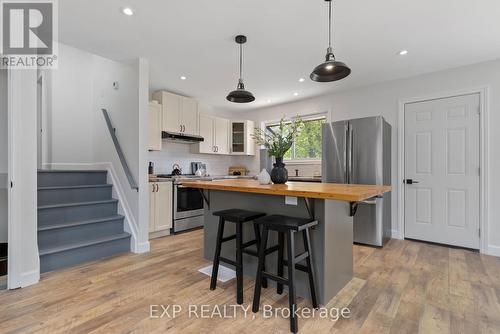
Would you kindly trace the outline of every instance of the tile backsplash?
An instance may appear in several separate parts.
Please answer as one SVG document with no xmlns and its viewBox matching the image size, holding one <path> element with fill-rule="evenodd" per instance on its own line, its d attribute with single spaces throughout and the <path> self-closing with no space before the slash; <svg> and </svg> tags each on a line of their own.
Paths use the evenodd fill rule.
<svg viewBox="0 0 500 334">
<path fill-rule="evenodd" d="M 196 154 L 191 152 L 189 144 L 176 143 L 165 141 L 163 141 L 163 147 L 162 151 L 157 151 L 149 152 L 149 161 L 154 162 L 154 170 L 155 174 L 166 174 L 171 173 L 173 164 L 179 164 L 183 173 L 187 174 L 191 173 L 191 162 L 201 162 L 207 164 L 207 172 L 211 175 L 227 175 L 229 166 L 244 166 L 249 168 L 252 163 L 252 160 L 257 158 L 255 157 L 245 157 L 224 155 Z"/>
</svg>

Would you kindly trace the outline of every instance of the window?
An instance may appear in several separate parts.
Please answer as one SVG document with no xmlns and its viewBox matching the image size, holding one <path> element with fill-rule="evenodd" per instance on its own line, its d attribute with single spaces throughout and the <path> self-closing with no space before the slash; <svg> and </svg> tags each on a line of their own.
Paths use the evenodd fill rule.
<svg viewBox="0 0 500 334">
<path fill-rule="evenodd" d="M 304 125 L 299 136 L 292 146 L 292 148 L 285 154 L 284 159 L 297 161 L 304 160 L 320 160 L 322 156 L 322 124 L 326 122 L 326 116 L 303 118 Z M 267 130 L 272 132 L 280 126 L 276 123 L 272 123 L 265 126 Z"/>
</svg>

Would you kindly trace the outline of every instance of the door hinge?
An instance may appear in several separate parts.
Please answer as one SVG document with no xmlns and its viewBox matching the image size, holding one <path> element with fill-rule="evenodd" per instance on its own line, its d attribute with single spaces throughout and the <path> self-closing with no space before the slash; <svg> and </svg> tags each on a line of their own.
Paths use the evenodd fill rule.
<svg viewBox="0 0 500 334">
<path fill-rule="evenodd" d="M 478 236 L 481 237 L 481 230 L 482 229 L 478 228 Z"/>
<path fill-rule="evenodd" d="M 478 167 L 477 170 L 478 176 L 481 176 L 481 167 Z"/>
<path fill-rule="evenodd" d="M 10 188 L 13 188 L 13 183 L 14 182 L 10 181 Z"/>
</svg>

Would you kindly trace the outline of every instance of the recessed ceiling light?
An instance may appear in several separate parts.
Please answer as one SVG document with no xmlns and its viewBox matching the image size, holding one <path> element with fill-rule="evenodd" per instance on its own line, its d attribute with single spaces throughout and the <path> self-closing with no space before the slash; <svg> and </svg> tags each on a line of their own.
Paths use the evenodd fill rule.
<svg viewBox="0 0 500 334">
<path fill-rule="evenodd" d="M 299 81 L 299 82 L 303 82 L 306 80 L 304 78 L 300 78 Z"/>
<path fill-rule="evenodd" d="M 300 94 L 298 92 L 294 92 L 293 94 L 294 96 L 298 96 Z"/>
<path fill-rule="evenodd" d="M 267 100 L 267 103 L 271 103 L 271 100 Z"/>
<path fill-rule="evenodd" d="M 407 55 L 408 54 L 408 50 L 401 50 L 399 53 L 399 55 Z"/>
<path fill-rule="evenodd" d="M 122 9 L 122 13 L 128 16 L 132 16 L 134 13 L 132 9 L 128 7 L 126 7 Z"/>
<path fill-rule="evenodd" d="M 181 81 L 182 80 L 186 80 L 188 78 L 185 76 L 180 76 Z"/>
</svg>

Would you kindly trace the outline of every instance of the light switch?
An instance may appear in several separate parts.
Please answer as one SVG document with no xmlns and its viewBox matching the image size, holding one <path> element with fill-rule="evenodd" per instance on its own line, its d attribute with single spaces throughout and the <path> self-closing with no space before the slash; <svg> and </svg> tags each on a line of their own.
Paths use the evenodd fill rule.
<svg viewBox="0 0 500 334">
<path fill-rule="evenodd" d="M 288 205 L 292 205 L 297 206 L 298 204 L 298 199 L 297 197 L 285 196 L 285 204 Z"/>
</svg>

